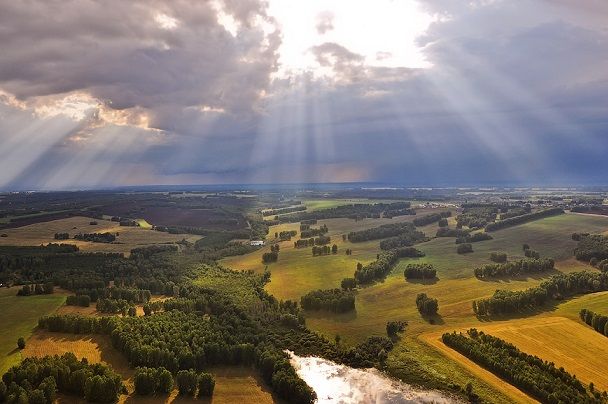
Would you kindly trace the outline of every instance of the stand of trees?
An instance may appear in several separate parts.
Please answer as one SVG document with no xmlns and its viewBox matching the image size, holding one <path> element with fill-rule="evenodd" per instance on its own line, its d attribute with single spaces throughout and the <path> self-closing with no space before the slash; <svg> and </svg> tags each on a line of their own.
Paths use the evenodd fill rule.
<svg viewBox="0 0 608 404">
<path fill-rule="evenodd" d="M 352 291 L 337 289 L 320 290 L 312 291 L 301 297 L 301 306 L 306 310 L 323 310 L 341 313 L 354 310 L 355 306 L 355 297 Z"/>
<path fill-rule="evenodd" d="M 55 233 L 54 235 L 54 239 L 57 240 L 67 240 L 71 237 L 69 237 L 69 233 Z"/>
<path fill-rule="evenodd" d="M 105 403 L 112 403 L 117 401 L 120 395 L 126 393 L 121 377 L 110 368 L 102 364 L 88 364 L 86 360 L 80 361 L 71 353 L 66 353 L 61 356 L 46 356 L 41 358 L 35 357 L 26 358 L 18 365 L 14 366 L 3 375 L 0 384 L 0 392 L 4 392 L 4 399 L 9 403 L 50 403 L 54 402 L 58 393 L 85 398 L 88 402 Z"/>
<path fill-rule="evenodd" d="M 507 276 L 516 276 L 529 273 L 539 273 L 554 270 L 554 260 L 545 258 L 543 259 L 524 259 L 507 263 L 489 264 L 474 269 L 474 273 L 477 278 L 481 278 Z"/>
<path fill-rule="evenodd" d="M 53 294 L 54 292 L 54 286 L 52 282 L 47 282 L 43 284 L 23 285 L 21 289 L 17 292 L 17 296 L 28 296 L 32 295 Z"/>
<path fill-rule="evenodd" d="M 592 327 L 598 332 L 608 337 L 608 316 L 599 314 L 587 309 L 583 308 L 579 313 L 581 320 Z"/>
<path fill-rule="evenodd" d="M 74 239 L 79 240 L 91 242 L 102 243 L 113 243 L 116 239 L 116 235 L 112 233 L 106 232 L 104 233 L 81 233 L 74 235 Z"/>
<path fill-rule="evenodd" d="M 542 282 L 539 286 L 520 291 L 515 291 L 497 290 L 492 297 L 478 300 L 473 302 L 473 309 L 476 314 L 480 316 L 488 316 L 515 313 L 540 307 L 550 300 L 560 300 L 567 296 L 590 293 L 608 290 L 608 273 L 602 272 L 602 273 L 583 271 L 564 274 L 556 275 L 547 280 Z"/>
<path fill-rule="evenodd" d="M 288 215 L 279 216 L 278 220 L 282 222 L 300 222 L 304 224 L 313 224 L 315 223 L 308 223 L 312 220 L 318 220 L 334 218 L 350 218 L 356 220 L 360 220 L 366 218 L 380 218 L 386 212 L 394 216 L 394 212 L 404 212 L 411 207 L 410 202 L 395 202 L 393 203 L 357 204 L 342 205 L 331 208 L 318 210 L 311 212 L 299 212 Z"/>
<path fill-rule="evenodd" d="M 459 238 L 461 237 L 465 237 L 469 234 L 470 230 L 461 229 L 459 228 L 451 229 L 447 227 L 442 227 L 438 229 L 436 233 L 436 237 L 455 237 Z"/>
<path fill-rule="evenodd" d="M 487 233 L 483 232 L 480 232 L 472 234 L 467 234 L 461 237 L 457 237 L 456 241 L 454 242 L 457 244 L 470 243 L 484 241 L 493 239 L 493 237 Z"/>
<path fill-rule="evenodd" d="M 338 248 L 336 244 L 334 244 L 331 248 L 327 245 L 320 247 L 322 246 L 313 246 L 312 249 L 312 255 L 315 256 L 320 256 L 333 254 L 337 254 L 338 250 Z"/>
<path fill-rule="evenodd" d="M 283 241 L 287 241 L 292 239 L 291 238 L 296 236 L 297 235 L 297 231 L 295 230 L 291 230 L 289 231 L 282 231 L 279 233 L 278 234 L 278 238 Z"/>
<path fill-rule="evenodd" d="M 462 244 L 458 244 L 456 250 L 458 254 L 464 254 L 473 252 L 472 244 L 468 243 L 464 243 Z"/>
<path fill-rule="evenodd" d="M 446 211 L 448 212 L 434 213 L 428 214 L 420 217 L 416 217 L 413 221 L 413 224 L 418 227 L 425 226 L 434 223 L 451 216 L 451 211 Z"/>
<path fill-rule="evenodd" d="M 309 238 L 326 234 L 329 231 L 327 225 L 323 225 L 318 228 L 312 228 L 308 227 L 307 229 L 301 231 L 300 237 L 303 238 Z M 308 225 L 303 225 L 306 226 L 310 226 Z"/>
<path fill-rule="evenodd" d="M 584 385 L 574 376 L 568 373 L 562 368 L 556 368 L 554 364 L 520 351 L 517 347 L 505 341 L 471 328 L 466 335 L 457 332 L 443 334 L 442 340 L 446 345 L 462 354 L 473 361 L 542 402 L 547 403 L 599 403 L 603 402 L 599 393 L 588 392 Z"/>
<path fill-rule="evenodd" d="M 425 293 L 419 293 L 416 298 L 416 305 L 418 310 L 422 315 L 431 316 L 436 315 L 439 307 L 437 299 L 428 297 Z"/>
<path fill-rule="evenodd" d="M 393 337 L 397 336 L 398 333 L 404 332 L 407 325 L 407 321 L 389 321 L 386 325 L 386 329 L 388 337 Z"/>
<path fill-rule="evenodd" d="M 162 367 L 157 368 L 138 367 L 135 371 L 133 378 L 134 383 L 135 393 L 139 395 L 150 395 L 154 394 L 159 395 L 166 395 L 170 394 L 174 386 L 174 382 L 173 375 L 166 369 Z"/>
<path fill-rule="evenodd" d="M 354 274 L 354 277 L 358 284 L 364 284 L 384 278 L 389 273 L 400 258 L 410 257 L 412 258 L 424 256 L 424 253 L 413 247 L 402 247 L 380 253 L 376 260 L 364 266 L 358 266 Z"/>
<path fill-rule="evenodd" d="M 278 258 L 278 252 L 274 251 L 269 252 L 265 253 L 262 256 L 262 262 L 266 264 L 269 263 L 277 262 Z"/>
<path fill-rule="evenodd" d="M 414 263 L 407 265 L 404 271 L 404 275 L 406 279 L 434 279 L 436 276 L 436 271 L 432 264 L 424 263 Z"/>
<path fill-rule="evenodd" d="M 563 209 L 557 207 L 541 210 L 536 212 L 514 217 L 498 221 L 494 223 L 490 223 L 485 227 L 485 231 L 490 232 L 513 226 L 548 217 L 558 215 L 564 213 Z"/>
<path fill-rule="evenodd" d="M 490 255 L 490 260 L 496 263 L 503 263 L 507 262 L 507 254 L 503 252 L 492 252 Z"/>
<path fill-rule="evenodd" d="M 494 205 L 489 205 L 485 206 L 468 206 L 464 207 L 463 213 L 456 217 L 458 227 L 468 226 L 471 229 L 483 228 L 487 223 L 494 222 L 499 211 L 498 207 Z"/>
</svg>

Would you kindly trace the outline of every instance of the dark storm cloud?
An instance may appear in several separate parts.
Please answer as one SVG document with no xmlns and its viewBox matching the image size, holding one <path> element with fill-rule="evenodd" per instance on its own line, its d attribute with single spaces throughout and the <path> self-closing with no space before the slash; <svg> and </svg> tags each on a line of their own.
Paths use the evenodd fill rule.
<svg viewBox="0 0 608 404">
<path fill-rule="evenodd" d="M 605 156 L 608 151 L 608 39 L 605 2 L 590 1 L 574 8 L 568 1 L 482 1 L 476 2 L 424 1 L 422 6 L 440 18 L 417 40 L 432 67 L 421 69 L 375 66 L 340 43 L 327 42 L 311 47 L 310 52 L 332 76 L 319 78 L 307 73 L 272 79 L 271 74 L 276 68 L 280 35 L 264 33 L 258 23 L 261 18 L 272 24 L 261 1 L 223 1 L 225 11 L 241 24 L 236 37 L 219 23 L 217 11 L 207 2 L 50 2 L 4 3 L 0 8 L 0 89 L 18 97 L 13 102 L 80 91 L 108 103 L 106 109 L 133 108 L 146 114 L 155 133 L 128 126 L 95 127 L 83 136 L 82 127 L 57 118 L 41 118 L 6 105 L 0 124 L 0 137 L 10 132 L 14 144 L 19 133 L 30 136 L 53 119 L 54 128 L 65 128 L 64 136 L 55 130 L 41 153 L 25 153 L 30 163 L 21 162 L 12 178 L 0 178 L 0 185 L 15 187 L 94 185 L 146 182 L 196 181 L 237 182 L 377 180 L 416 185 L 453 185 L 483 183 L 574 184 L 605 182 L 608 172 Z M 159 13 L 176 20 L 174 29 L 162 28 L 157 19 Z M 83 166 L 81 178 L 74 177 L 63 168 L 68 163 Z"/>
</svg>

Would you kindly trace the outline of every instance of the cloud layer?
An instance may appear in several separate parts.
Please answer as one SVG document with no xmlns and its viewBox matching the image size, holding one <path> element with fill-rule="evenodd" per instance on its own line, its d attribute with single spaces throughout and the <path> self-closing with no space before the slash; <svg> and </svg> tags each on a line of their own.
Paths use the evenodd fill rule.
<svg viewBox="0 0 608 404">
<path fill-rule="evenodd" d="M 258 0 L 205 2 L 165 1 L 41 1 L 7 2 L 0 5 L 0 135 L 0 188 L 64 188 L 138 184 L 233 182 L 374 181 L 419 185 L 456 185 L 497 183 L 554 185 L 603 182 L 608 172 L 605 156 L 608 151 L 608 32 L 605 24 L 608 7 L 598 0 L 573 7 L 570 2 L 508 1 L 471 2 L 429 1 L 419 3 L 436 21 L 416 39 L 431 67 L 413 68 L 366 64 L 366 58 L 337 42 L 312 43 L 310 50 L 323 74 L 305 72 L 277 75 L 281 44 L 280 24 L 269 14 L 266 3 Z M 330 10 L 323 10 L 311 24 L 319 30 L 339 29 Z"/>
</svg>

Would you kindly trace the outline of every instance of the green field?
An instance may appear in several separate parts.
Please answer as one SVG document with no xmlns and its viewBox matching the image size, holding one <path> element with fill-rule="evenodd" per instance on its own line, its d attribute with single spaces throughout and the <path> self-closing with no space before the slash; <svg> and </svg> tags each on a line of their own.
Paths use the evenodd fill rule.
<svg viewBox="0 0 608 404">
<path fill-rule="evenodd" d="M 2 325 L 0 328 L 0 374 L 4 374 L 7 369 L 21 360 L 21 355 L 16 346 L 17 339 L 22 336 L 27 340 L 32 333 L 37 324 L 39 317 L 51 313 L 61 306 L 65 300 L 65 296 L 60 294 L 44 295 L 21 297 L 16 296 L 18 288 L 2 288 L 0 291 L 0 313 L 2 313 Z"/>
<path fill-rule="evenodd" d="M 406 282 L 403 276 L 403 268 L 415 259 L 403 259 L 384 281 L 357 291 L 355 312 L 343 314 L 307 314 L 307 326 L 331 339 L 338 333 L 346 344 L 358 343 L 373 335 L 385 335 L 386 322 L 390 320 L 407 320 L 409 325 L 404 337 L 391 353 L 387 365 L 390 373 L 407 381 L 431 386 L 440 381 L 453 381 L 462 385 L 473 380 L 474 387 L 481 395 L 494 401 L 508 401 L 507 396 L 514 398 L 519 394 L 500 381 L 496 384 L 479 380 L 476 369 L 469 369 L 454 360 L 446 360 L 445 356 L 424 339 L 431 335 L 457 329 L 489 325 L 475 318 L 471 306 L 472 300 L 492 295 L 496 289 L 520 290 L 536 285 L 551 274 L 525 278 L 482 281 L 473 277 L 473 267 L 490 262 L 489 256 L 492 251 L 505 251 L 511 260 L 523 258 L 522 244 L 527 243 L 544 257 L 556 258 L 556 267 L 560 272 L 593 268 L 572 258 L 576 242 L 571 239 L 571 232 L 601 233 L 608 230 L 608 218 L 586 215 L 564 214 L 493 232 L 493 240 L 473 243 L 474 252 L 466 255 L 457 254 L 454 238 L 436 238 L 416 246 L 427 254 L 418 261 L 432 263 L 438 271 L 438 282 Z M 378 226 L 388 219 L 368 219 L 358 222 L 348 219 L 332 219 L 318 222 L 329 227 L 329 234 L 339 247 L 339 254 L 334 256 L 312 257 L 309 247 L 299 250 L 293 249 L 293 242 L 282 242 L 278 262 L 270 265 L 271 283 L 265 288 L 280 299 L 296 299 L 313 289 L 339 287 L 340 280 L 353 274 L 357 262 L 365 263 L 374 259 L 379 250 L 379 240 L 361 243 L 342 242 L 342 235 L 354 230 Z M 608 294 L 585 296 L 562 303 L 552 312 L 541 313 L 535 317 L 561 316 L 576 320 L 581 304 L 598 311 L 608 302 Z M 415 296 L 422 292 L 439 299 L 440 315 L 432 325 L 421 317 L 415 306 Z M 235 269 L 249 269 L 263 271 L 260 255 L 270 247 L 250 254 L 223 260 L 222 264 Z M 551 327 L 540 328 L 536 332 L 536 337 L 550 345 L 559 334 L 547 332 Z M 277 231 L 299 228 L 297 223 L 272 227 L 270 237 Z M 561 328 L 574 324 L 576 329 L 567 332 L 573 336 L 582 329 L 576 322 L 568 320 Z M 434 235 L 436 224 L 422 228 L 427 235 Z M 346 248 L 353 248 L 353 256 L 343 255 Z M 592 367 L 594 363 L 584 363 L 576 372 L 587 366 Z M 412 220 L 414 217 L 402 217 L 398 220 Z M 608 347 L 602 354 L 608 360 Z M 593 374 L 589 372 L 587 379 L 593 379 Z"/>
</svg>

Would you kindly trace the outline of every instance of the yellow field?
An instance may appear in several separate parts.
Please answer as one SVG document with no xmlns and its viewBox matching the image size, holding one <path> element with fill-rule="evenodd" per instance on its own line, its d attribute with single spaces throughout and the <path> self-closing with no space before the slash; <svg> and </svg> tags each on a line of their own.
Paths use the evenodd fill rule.
<svg viewBox="0 0 608 404">
<path fill-rule="evenodd" d="M 86 217 L 78 216 L 69 218 L 34 224 L 17 228 L 2 230 L 8 236 L 0 238 L 0 245 L 21 246 L 33 246 L 50 243 L 64 243 L 75 244 L 83 251 L 119 252 L 128 255 L 131 249 L 148 245 L 174 243 L 185 239 L 191 242 L 198 240 L 200 236 L 185 234 L 172 234 L 156 231 L 141 227 L 118 226 L 120 224 L 108 220 L 94 219 Z M 69 233 L 70 237 L 78 233 L 119 233 L 116 243 L 95 243 L 71 239 L 67 240 L 54 240 L 54 233 Z M 98 225 L 90 225 L 90 221 L 96 221 Z"/>
</svg>

